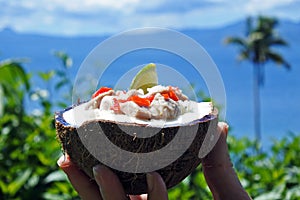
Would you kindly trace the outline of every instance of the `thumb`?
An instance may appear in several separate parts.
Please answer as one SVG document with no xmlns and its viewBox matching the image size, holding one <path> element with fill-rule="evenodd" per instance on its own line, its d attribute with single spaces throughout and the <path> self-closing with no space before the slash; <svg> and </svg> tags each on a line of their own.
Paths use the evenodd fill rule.
<svg viewBox="0 0 300 200">
<path fill-rule="evenodd" d="M 167 200 L 168 199 L 168 195 L 167 191 L 166 186 L 161 176 L 156 172 L 152 172 L 147 174 L 148 193 L 148 200 L 156 200 L 158 199 L 163 200 Z"/>
<path fill-rule="evenodd" d="M 228 131 L 228 126 L 227 124 L 223 122 L 219 122 L 218 125 L 218 131 L 220 132 L 220 136 L 217 142 L 213 148 L 202 160 L 202 164 L 204 168 L 208 167 L 227 166 L 232 166 L 229 155 L 227 142 L 226 142 Z"/>
</svg>

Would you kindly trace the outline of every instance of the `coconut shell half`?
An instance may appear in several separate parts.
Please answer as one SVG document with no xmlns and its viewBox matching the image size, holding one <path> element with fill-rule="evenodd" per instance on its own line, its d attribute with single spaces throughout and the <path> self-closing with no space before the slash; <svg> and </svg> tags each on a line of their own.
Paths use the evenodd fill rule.
<svg viewBox="0 0 300 200">
<path fill-rule="evenodd" d="M 62 146 L 63 151 L 67 153 L 72 161 L 90 177 L 93 179 L 93 174 L 92 169 L 94 165 L 103 164 L 92 155 L 82 143 L 81 138 L 91 137 L 93 141 L 97 136 L 99 130 L 115 145 L 124 150 L 138 154 L 156 151 L 158 152 L 172 141 L 180 129 L 187 135 L 196 130 L 195 136 L 193 140 L 183 153 L 174 161 L 166 166 L 156 170 L 162 177 L 168 189 L 178 184 L 185 178 L 202 162 L 198 155 L 201 147 L 208 130 L 213 131 L 217 130 L 217 121 L 218 123 L 217 111 L 215 110 L 210 114 L 192 123 L 187 125 L 162 128 L 152 127 L 135 124 L 122 124 L 110 121 L 97 120 L 86 122 L 79 127 L 76 127 L 66 122 L 63 117 L 64 112 L 73 108 L 71 107 L 63 111 L 56 113 L 55 119 L 57 135 L 58 139 Z M 147 188 L 146 173 L 138 173 L 126 172 L 111 168 L 111 169 L 119 178 L 127 194 L 135 195 L 140 194 L 147 193 Z M 147 131 L 157 133 L 149 137 L 143 138 L 128 134 L 128 130 L 137 135 L 142 132 Z M 173 149 L 176 153 L 176 147 L 180 148 L 181 142 Z M 183 145 L 185 140 L 184 136 L 180 139 Z M 83 134 L 80 138 L 79 134 Z M 101 129 L 98 128 L 100 125 Z"/>
</svg>

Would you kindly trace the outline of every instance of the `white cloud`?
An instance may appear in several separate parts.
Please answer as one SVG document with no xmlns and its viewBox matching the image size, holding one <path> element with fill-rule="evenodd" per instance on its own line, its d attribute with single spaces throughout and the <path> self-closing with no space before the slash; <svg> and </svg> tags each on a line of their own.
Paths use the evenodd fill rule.
<svg viewBox="0 0 300 200">
<path fill-rule="evenodd" d="M 256 14 L 259 12 L 267 11 L 278 7 L 283 5 L 287 5 L 295 1 L 293 0 L 263 0 L 265 1 L 257 0 L 249 0 L 245 5 L 246 11 L 250 14 Z"/>
<path fill-rule="evenodd" d="M 87 0 L 83 1 L 79 0 L 68 1 L 54 0 L 12 0 L 8 1 L 4 0 L 0 0 L 0 5 L 2 9 L 0 13 L 0 28 L 8 26 L 20 31 L 27 32 L 39 32 L 51 34 L 97 34 L 105 32 L 117 32 L 127 29 L 148 26 L 158 26 L 174 28 L 195 27 L 207 27 L 223 25 L 230 22 L 243 19 L 246 15 L 253 14 L 265 14 L 297 20 L 300 20 L 299 8 L 300 10 L 300 0 L 267 0 L 263 1 L 257 0 L 238 0 L 234 1 L 218 0 L 206 0 L 202 1 L 196 0 L 183 1 L 177 0 L 153 0 L 149 1 L 137 0 Z M 288 12 L 283 12 L 282 9 L 287 10 L 291 10 Z"/>
<path fill-rule="evenodd" d="M 133 7 L 137 4 L 138 4 L 140 0 L 88 0 L 83 0 L 85 1 L 79 0 L 66 1 L 56 0 L 40 0 L 40 4 L 45 6 L 47 7 L 51 7 L 55 6 L 58 9 L 62 9 L 66 11 L 79 12 L 87 12 L 92 11 L 102 10 L 106 9 L 116 11 L 122 11 L 129 8 Z"/>
</svg>

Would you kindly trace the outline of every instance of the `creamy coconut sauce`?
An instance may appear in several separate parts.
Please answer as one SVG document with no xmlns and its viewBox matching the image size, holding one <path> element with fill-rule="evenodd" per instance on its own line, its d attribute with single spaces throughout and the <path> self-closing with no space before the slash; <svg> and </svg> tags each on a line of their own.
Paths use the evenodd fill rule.
<svg viewBox="0 0 300 200">
<path fill-rule="evenodd" d="M 213 107 L 211 102 L 204 102 L 198 103 L 193 101 L 189 101 L 190 103 L 191 112 L 185 113 L 177 118 L 172 120 L 159 120 L 155 119 L 145 120 L 138 119 L 134 117 L 130 117 L 126 115 L 122 114 L 115 114 L 114 112 L 105 110 L 96 109 L 90 110 L 86 110 L 87 103 L 82 104 L 71 109 L 63 113 L 63 117 L 67 123 L 74 125 L 78 127 L 85 122 L 95 120 L 105 120 L 120 123 L 134 123 L 143 125 L 147 125 L 155 127 L 169 127 L 181 125 L 188 124 L 194 121 L 202 118 L 212 113 Z"/>
<path fill-rule="evenodd" d="M 190 101 L 187 96 L 185 96 L 179 88 L 170 86 L 164 86 L 158 85 L 148 89 L 148 91 L 145 95 L 142 90 L 115 91 L 110 88 L 104 87 L 101 88 L 93 94 L 91 100 L 65 112 L 63 114 L 65 121 L 77 127 L 88 121 L 95 120 L 103 120 L 121 123 L 133 123 L 143 125 L 147 125 L 155 127 L 168 127 L 189 124 L 194 121 L 202 118 L 212 113 L 213 107 L 211 102 L 204 102 L 198 103 L 194 101 Z"/>
</svg>

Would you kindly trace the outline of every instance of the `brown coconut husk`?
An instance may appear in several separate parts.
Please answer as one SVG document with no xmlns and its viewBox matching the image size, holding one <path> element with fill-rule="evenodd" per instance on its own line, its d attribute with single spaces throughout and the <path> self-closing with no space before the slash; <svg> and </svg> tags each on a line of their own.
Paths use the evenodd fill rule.
<svg viewBox="0 0 300 200">
<path fill-rule="evenodd" d="M 57 137 L 62 146 L 63 151 L 67 153 L 72 161 L 90 177 L 93 179 L 93 175 L 92 168 L 96 165 L 101 164 L 84 146 L 78 134 L 85 134 L 88 136 L 92 134 L 98 134 L 93 131 L 98 129 L 95 127 L 100 125 L 102 131 L 112 143 L 125 150 L 136 153 L 143 153 L 150 152 L 161 149 L 173 139 L 180 128 L 187 134 L 192 131 L 197 130 L 197 133 L 193 141 L 187 150 L 176 160 L 170 164 L 158 170 L 157 171 L 163 179 L 168 189 L 178 184 L 192 172 L 201 162 L 201 160 L 198 156 L 198 154 L 209 127 L 211 125 L 210 130 L 216 130 L 217 126 L 217 113 L 216 109 L 213 113 L 189 125 L 164 128 L 159 128 L 142 126 L 135 124 L 122 124 L 106 121 L 93 121 L 87 122 L 77 128 L 76 128 L 64 121 L 62 114 L 64 113 L 62 112 L 56 114 L 56 125 Z M 115 169 L 111 169 L 119 178 L 123 186 L 126 193 L 134 195 L 147 193 L 147 188 L 146 173 L 133 173 L 123 172 Z M 137 134 L 143 131 L 154 131 L 157 133 L 151 137 L 145 138 L 140 138 L 130 135 L 123 131 L 125 129 Z"/>
</svg>

